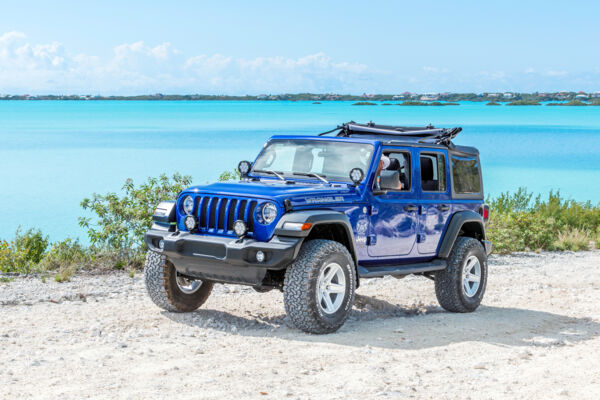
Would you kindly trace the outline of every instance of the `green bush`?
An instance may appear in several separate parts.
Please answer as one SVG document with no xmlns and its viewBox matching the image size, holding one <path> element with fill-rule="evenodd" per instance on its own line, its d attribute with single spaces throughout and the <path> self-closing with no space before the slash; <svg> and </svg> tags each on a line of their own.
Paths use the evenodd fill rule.
<svg viewBox="0 0 600 400">
<path fill-rule="evenodd" d="M 600 206 L 595 206 L 588 202 L 577 202 L 573 200 L 563 198 L 559 192 L 550 192 L 546 201 L 540 195 L 533 199 L 533 194 L 528 192 L 525 188 L 520 188 L 514 193 L 503 193 L 496 198 L 487 200 L 491 210 L 490 219 L 487 228 L 488 239 L 492 241 L 495 251 L 499 253 L 507 253 L 516 251 L 561 250 L 582 250 L 588 248 L 590 241 L 594 241 L 594 235 L 590 232 L 598 232 L 600 228 Z"/>
<path fill-rule="evenodd" d="M 238 180 L 240 179 L 240 175 L 239 171 L 236 169 L 232 171 L 225 171 L 219 175 L 218 180 L 218 181 L 222 182 Z"/>
<path fill-rule="evenodd" d="M 117 252 L 122 259 L 129 260 L 135 257 L 141 251 L 145 250 L 144 234 L 152 225 L 152 215 L 158 203 L 162 201 L 175 199 L 179 192 L 191 184 L 191 177 L 175 174 L 170 178 L 164 174 L 157 178 L 150 178 L 144 183 L 139 186 L 135 186 L 132 180 L 128 179 L 123 187 L 124 194 L 109 193 L 105 195 L 93 194 L 92 198 L 86 198 L 81 202 L 81 206 L 95 214 L 97 218 L 94 222 L 88 217 L 79 217 L 79 225 L 87 229 L 91 244 L 99 249 Z"/>
<path fill-rule="evenodd" d="M 576 228 L 566 231 L 560 232 L 558 236 L 553 244 L 554 249 L 556 250 L 565 251 L 563 250 L 577 251 L 588 250 L 593 239 L 588 231 L 582 230 Z"/>
<path fill-rule="evenodd" d="M 27 274 L 37 270 L 38 265 L 45 255 L 49 244 L 48 237 L 43 235 L 40 230 L 31 228 L 22 233 L 20 226 L 15 233 L 15 237 L 10 243 L 5 241 L 0 242 L 0 265 L 2 272 L 24 273 Z"/>
<path fill-rule="evenodd" d="M 86 266 L 86 264 L 90 264 L 92 260 L 89 249 L 81 245 L 78 240 L 73 240 L 68 238 L 63 241 L 54 243 L 44 258 L 41 263 L 44 270 L 58 270 L 67 266 L 79 269 Z"/>
</svg>

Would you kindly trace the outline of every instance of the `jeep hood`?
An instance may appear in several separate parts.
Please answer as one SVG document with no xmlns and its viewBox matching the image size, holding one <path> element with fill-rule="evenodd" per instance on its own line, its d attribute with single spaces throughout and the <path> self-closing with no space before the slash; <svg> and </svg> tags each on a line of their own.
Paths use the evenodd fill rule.
<svg viewBox="0 0 600 400">
<path fill-rule="evenodd" d="M 198 186 L 194 186 L 187 189 L 182 193 L 192 193 L 255 198 L 271 199 L 283 203 L 284 199 L 289 199 L 294 203 L 304 203 L 306 199 L 316 199 L 311 203 L 319 203 L 318 199 L 324 199 L 324 203 L 340 202 L 349 201 L 345 196 L 352 195 L 357 196 L 358 192 L 354 186 L 343 184 L 335 184 L 331 185 L 300 182 L 293 184 L 287 184 L 282 181 L 247 181 L 242 181 L 238 182 L 233 182 L 215 183 L 207 185 Z"/>
</svg>

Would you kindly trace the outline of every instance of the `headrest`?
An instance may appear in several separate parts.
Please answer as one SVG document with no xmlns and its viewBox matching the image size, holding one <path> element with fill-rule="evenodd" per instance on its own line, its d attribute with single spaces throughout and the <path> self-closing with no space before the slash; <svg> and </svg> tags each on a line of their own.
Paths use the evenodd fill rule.
<svg viewBox="0 0 600 400">
<path fill-rule="evenodd" d="M 398 159 L 394 158 L 390 158 L 390 165 L 385 169 L 394 171 L 395 170 L 399 171 L 400 169 L 400 163 Z"/>
<path fill-rule="evenodd" d="M 385 190 L 386 189 L 396 190 L 400 187 L 399 172 L 397 171 L 391 171 L 382 171 L 380 178 L 380 188 Z"/>
<path fill-rule="evenodd" d="M 434 180 L 433 167 L 433 162 L 431 158 L 427 157 L 421 157 L 420 159 L 421 173 L 421 178 L 423 181 L 427 181 Z"/>
</svg>

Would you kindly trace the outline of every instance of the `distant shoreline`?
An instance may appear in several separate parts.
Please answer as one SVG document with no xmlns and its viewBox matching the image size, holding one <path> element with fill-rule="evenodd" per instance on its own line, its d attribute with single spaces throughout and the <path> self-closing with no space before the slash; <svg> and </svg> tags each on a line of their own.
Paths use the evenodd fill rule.
<svg viewBox="0 0 600 400">
<path fill-rule="evenodd" d="M 32 95 L 24 94 L 16 95 L 0 94 L 0 101 L 20 101 L 25 100 L 36 101 L 97 101 L 101 100 L 116 101 L 267 101 L 310 101 L 316 104 L 329 101 L 380 102 L 405 102 L 409 105 L 430 105 L 434 103 L 454 103 L 467 101 L 472 102 L 482 102 L 496 104 L 527 105 L 539 105 L 535 103 L 557 102 L 558 104 L 569 103 L 574 106 L 583 105 L 600 105 L 600 92 L 587 93 L 581 92 L 523 93 L 512 92 L 498 93 L 419 93 L 405 92 L 401 94 L 366 94 L 361 95 L 339 94 L 322 94 L 314 93 L 246 95 L 242 96 L 191 94 L 180 95 L 159 93 L 148 95 L 119 96 L 83 95 Z"/>
</svg>

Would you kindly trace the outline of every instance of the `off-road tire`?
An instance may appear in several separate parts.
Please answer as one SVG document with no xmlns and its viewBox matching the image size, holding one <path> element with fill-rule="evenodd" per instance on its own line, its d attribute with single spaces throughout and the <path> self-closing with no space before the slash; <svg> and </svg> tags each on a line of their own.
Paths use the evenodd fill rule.
<svg viewBox="0 0 600 400">
<path fill-rule="evenodd" d="M 487 257 L 481 242 L 473 238 L 460 236 L 457 239 L 447 260 L 448 264 L 446 269 L 436 272 L 435 277 L 435 288 L 436 296 L 440 305 L 447 311 L 463 313 L 475 311 L 478 307 L 482 300 L 486 287 L 488 271 Z M 479 288 L 472 298 L 465 295 L 463 285 L 462 274 L 466 261 L 471 255 L 475 255 L 479 260 L 481 268 L 481 274 Z"/>
<path fill-rule="evenodd" d="M 174 312 L 192 312 L 201 306 L 208 299 L 213 287 L 214 283 L 203 281 L 199 289 L 191 294 L 183 293 L 177 284 L 176 277 L 176 270 L 172 263 L 163 255 L 154 251 L 148 251 L 146 257 L 144 272 L 146 288 L 149 296 L 154 303 L 159 307 L 167 311 Z"/>
<path fill-rule="evenodd" d="M 296 327 L 308 333 L 321 334 L 335 332 L 344 324 L 352 308 L 354 302 L 356 285 L 356 272 L 353 259 L 345 246 L 335 241 L 318 239 L 309 241 L 303 244 L 297 258 L 286 270 L 283 289 L 285 309 L 287 313 Z M 346 290 L 340 307 L 334 314 L 325 314 L 318 304 L 317 284 L 321 270 L 334 261 L 340 265 L 344 273 L 346 284 Z"/>
</svg>

